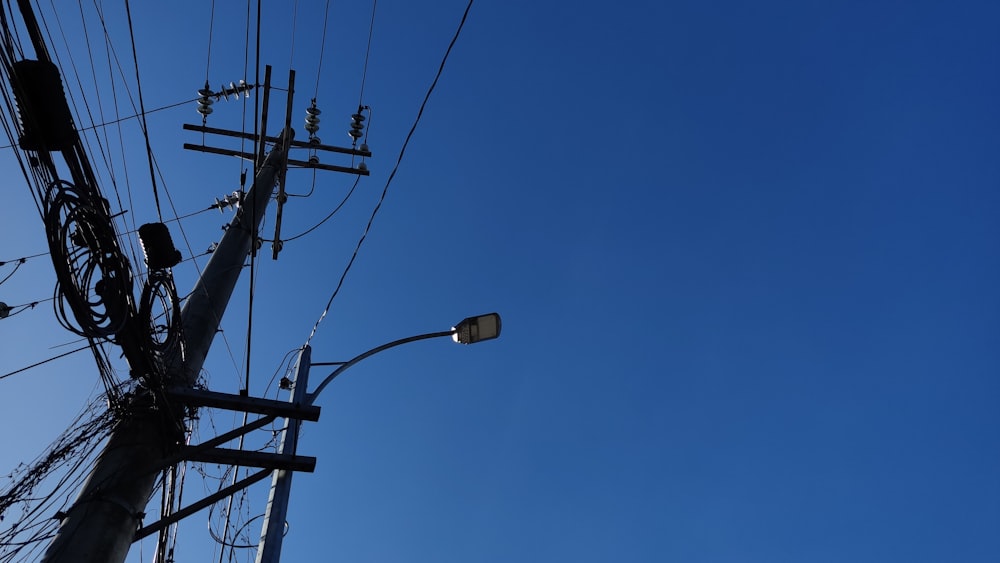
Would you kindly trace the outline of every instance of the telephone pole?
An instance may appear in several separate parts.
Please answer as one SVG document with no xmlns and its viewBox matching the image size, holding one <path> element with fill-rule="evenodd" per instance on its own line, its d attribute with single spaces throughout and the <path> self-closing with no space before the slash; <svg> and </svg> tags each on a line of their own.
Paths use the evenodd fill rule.
<svg viewBox="0 0 1000 563">
<path fill-rule="evenodd" d="M 289 470 L 279 469 L 274 471 L 255 563 L 278 563 L 285 531 L 285 519 L 287 512 L 293 472 Z M 291 382 L 292 388 L 289 401 L 294 404 L 305 404 L 308 400 L 307 387 L 311 361 L 311 347 L 306 344 L 300 352 L 295 367 L 295 379 Z M 289 418 L 283 431 L 280 446 L 280 454 L 296 456 L 301 421 Z"/>
<path fill-rule="evenodd" d="M 34 172 L 25 178 L 35 185 L 64 305 L 68 305 L 68 316 L 60 310 L 63 326 L 91 341 L 119 345 L 137 386 L 121 398 L 114 375 L 101 371 L 117 413 L 112 433 L 71 508 L 55 515 L 60 525 L 41 561 L 49 563 L 123 563 L 133 542 L 158 532 L 157 561 L 163 560 L 169 528 L 184 518 L 273 474 L 287 492 L 291 471 L 313 471 L 316 458 L 295 455 L 293 432 L 279 453 L 227 449 L 221 446 L 282 417 L 296 431 L 301 420 L 318 421 L 319 408 L 300 400 L 289 402 L 250 397 L 246 388 L 237 395 L 210 391 L 197 386 L 199 374 L 249 253 L 256 252 L 260 225 L 276 187 L 278 206 L 272 256 L 276 260 L 282 246 L 280 230 L 286 170 L 290 165 L 301 169 L 324 170 L 367 176 L 368 145 L 362 142 L 366 105 L 352 115 L 350 148 L 322 144 L 317 136 L 320 112 L 314 99 L 306 112 L 307 141 L 295 141 L 291 123 L 295 71 L 290 69 L 283 129 L 278 138 L 266 134 L 271 67 L 265 66 L 260 134 L 226 130 L 206 126 L 213 100 L 236 98 L 259 86 L 240 81 L 213 93 L 206 82 L 197 101 L 203 125 L 185 125 L 185 129 L 255 141 L 254 152 L 185 144 L 185 148 L 246 159 L 254 164 L 254 182 L 246 194 L 239 194 L 239 209 L 180 311 L 171 269 L 181 259 L 163 222 L 146 224 L 138 230 L 149 273 L 138 304 L 135 299 L 131 266 L 121 251 L 107 200 L 102 195 L 63 89 L 59 65 L 51 60 L 30 0 L 17 0 L 25 32 L 35 50 L 35 59 L 26 58 L 4 8 L 0 36 L 5 64 L 0 74 L 9 85 L 20 116 L 18 143 Z M 155 522 L 146 521 L 145 509 L 159 476 L 187 460 L 260 469 L 187 506 L 175 508 L 171 498 Z M 186 445 L 186 421 L 200 407 L 221 408 L 262 415 L 255 420 L 196 445 Z M 319 152 L 344 154 L 363 159 L 355 166 L 339 166 L 320 162 Z M 157 300 L 171 309 L 165 312 L 166 324 L 153 319 Z M 291 148 L 308 150 L 308 160 L 289 160 Z M 305 374 L 296 390 L 300 399 L 305 393 Z M 264 158 L 267 144 L 274 149 Z"/>
<path fill-rule="evenodd" d="M 58 531 L 43 558 L 45 563 L 120 563 L 124 561 L 138 529 L 142 524 L 146 505 L 152 493 L 157 474 L 163 467 L 163 462 L 183 445 L 183 408 L 170 402 L 160 390 L 143 389 L 130 400 L 130 417 L 119 423 L 72 507 L 64 514 Z M 183 344 L 168 355 L 166 379 L 168 385 L 190 388 L 194 385 L 224 312 L 253 244 L 276 182 L 286 165 L 288 148 L 295 133 L 287 128 L 258 171 L 238 214 L 234 217 L 182 310 Z"/>
</svg>

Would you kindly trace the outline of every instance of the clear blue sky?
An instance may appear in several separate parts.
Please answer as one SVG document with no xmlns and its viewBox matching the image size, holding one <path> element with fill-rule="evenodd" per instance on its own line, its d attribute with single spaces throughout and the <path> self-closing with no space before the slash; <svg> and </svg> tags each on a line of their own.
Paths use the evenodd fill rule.
<svg viewBox="0 0 1000 563">
<path fill-rule="evenodd" d="M 1000 35 L 1000 5 L 992 2 L 530 2 L 476 2 L 358 258 L 312 344 L 315 361 L 343 360 L 390 339 L 447 328 L 465 316 L 497 310 L 505 319 L 502 339 L 467 348 L 440 340 L 410 345 L 361 363 L 324 392 L 321 421 L 307 425 L 299 452 L 320 459 L 315 473 L 295 475 L 284 555 L 287 561 L 449 561 L 919 562 L 1000 560 L 1000 222 Z M 465 1 L 410 2 L 383 0 L 378 5 L 363 103 L 372 106 L 370 176 L 332 221 L 260 263 L 254 307 L 251 394 L 276 396 L 268 383 L 286 353 L 304 342 L 352 253 L 461 15 Z M 68 422 L 99 383 L 92 358 L 79 354 L 0 382 L 0 411 L 9 431 L 0 472 L 33 458 Z M 190 99 L 205 80 L 208 3 L 134 3 L 133 14 L 146 106 L 151 109 Z M 183 151 L 180 143 L 200 140 L 179 125 L 201 121 L 192 104 L 150 115 L 154 149 L 179 215 L 197 211 L 238 186 L 240 164 L 224 157 Z M 332 2 L 318 96 L 324 142 L 346 144 L 348 118 L 357 106 L 371 3 Z M 301 139 L 304 106 L 315 93 L 324 1 L 301 1 L 294 24 L 277 2 L 267 3 L 263 58 L 283 83 L 291 60 L 298 82 L 293 122 Z M 47 303 L 0 323 L 0 374 L 54 355 L 74 336 L 58 327 Z M 1 261 L 46 251 L 42 224 L 6 148 L 0 162 L 8 177 L 0 219 Z M 244 278 L 223 325 L 234 362 L 219 338 L 207 365 L 212 389 L 234 392 L 243 378 L 248 296 Z M 208 72 L 213 86 L 243 77 L 245 5 L 218 3 Z M 351 186 L 348 176 L 322 173 L 310 198 L 291 198 L 283 218 L 286 236 L 306 230 L 333 209 Z M 45 258 L 30 261 L 0 288 L 0 301 L 15 304 L 50 297 L 54 275 Z M 155 220 L 139 131 L 132 122 L 123 129 L 137 222 Z M 177 560 L 202 561 L 214 549 L 201 512 L 182 525 Z M 196 253 L 218 239 L 229 215 L 212 211 L 181 222 Z M 129 78 L 131 59 L 123 9 L 105 5 L 118 54 Z M 208 125 L 240 128 L 240 104 L 218 103 Z M 70 44 L 82 45 L 76 7 L 60 15 Z M 175 268 L 179 291 L 186 294 L 196 273 L 190 262 Z M 293 170 L 288 190 L 307 193 L 312 176 Z M 251 518 L 264 510 L 260 489 L 245 512 Z M 232 426 L 233 415 L 214 414 L 218 433 Z M 193 502 L 206 488 L 195 480 L 184 495 Z M 85 48 L 76 49 L 76 64 L 90 73 Z M 151 560 L 149 543 L 129 559 Z M 213 435 L 205 412 L 200 436 Z"/>
</svg>

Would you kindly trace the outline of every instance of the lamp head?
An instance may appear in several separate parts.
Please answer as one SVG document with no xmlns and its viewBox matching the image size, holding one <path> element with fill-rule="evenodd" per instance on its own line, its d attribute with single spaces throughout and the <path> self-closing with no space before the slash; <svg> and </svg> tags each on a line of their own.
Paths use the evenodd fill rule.
<svg viewBox="0 0 1000 563">
<path fill-rule="evenodd" d="M 498 338 L 501 331 L 501 320 L 498 313 L 492 313 L 473 317 L 465 318 L 453 328 L 453 333 L 452 337 L 455 342 L 463 344 L 471 344 L 487 340 Z"/>
</svg>

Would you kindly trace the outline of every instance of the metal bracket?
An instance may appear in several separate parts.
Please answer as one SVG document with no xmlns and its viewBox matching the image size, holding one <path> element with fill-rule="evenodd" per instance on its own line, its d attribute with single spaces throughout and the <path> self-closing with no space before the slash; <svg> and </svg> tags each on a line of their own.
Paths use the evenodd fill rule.
<svg viewBox="0 0 1000 563">
<path fill-rule="evenodd" d="M 302 420 L 313 422 L 319 420 L 320 410 L 319 406 L 304 404 L 295 404 L 283 401 L 230 394 L 199 389 L 193 389 L 181 387 L 168 387 L 164 392 L 167 397 L 188 405 L 218 408 L 243 412 L 248 412 Z"/>
<path fill-rule="evenodd" d="M 156 522 L 138 530 L 132 540 L 137 541 L 161 530 L 213 504 L 218 501 L 268 477 L 273 472 L 269 469 L 262 470 L 218 491 L 211 495 L 163 518 Z"/>
</svg>

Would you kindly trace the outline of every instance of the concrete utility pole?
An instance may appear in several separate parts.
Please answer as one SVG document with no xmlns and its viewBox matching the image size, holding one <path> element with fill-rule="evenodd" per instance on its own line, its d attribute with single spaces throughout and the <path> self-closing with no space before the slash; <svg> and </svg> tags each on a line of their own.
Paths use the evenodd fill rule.
<svg viewBox="0 0 1000 563">
<path fill-rule="evenodd" d="M 256 558 L 256 563 L 279 563 L 290 493 L 293 470 L 278 469 L 273 472 L 273 478 Z M 295 379 L 292 383 L 292 391 L 289 401 L 294 404 L 304 404 L 308 398 L 307 389 L 311 358 L 311 347 L 306 344 L 300 352 L 295 368 Z M 280 454 L 295 456 L 297 449 L 301 420 L 288 417 L 282 436 L 280 447 Z"/>
<path fill-rule="evenodd" d="M 143 519 L 145 507 L 152 494 L 156 478 L 165 459 L 178 450 L 183 443 L 183 407 L 164 403 L 164 395 L 146 390 L 133 398 L 130 404 L 130 416 L 119 423 L 72 507 L 63 517 L 58 531 L 43 558 L 45 563 L 120 563 L 124 561 Z M 262 165 L 238 213 L 223 236 L 182 310 L 183 350 L 173 350 L 167 357 L 166 385 L 190 388 L 194 385 L 255 238 L 277 180 L 287 162 L 287 150 L 295 133 L 287 128 L 279 141 Z"/>
</svg>

